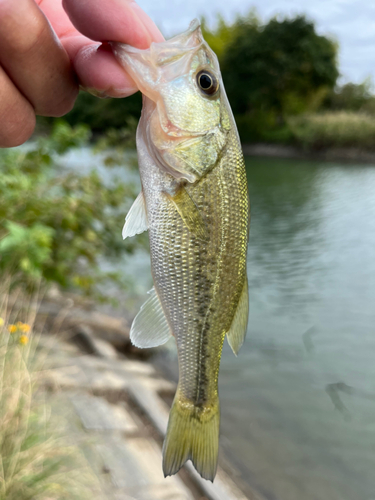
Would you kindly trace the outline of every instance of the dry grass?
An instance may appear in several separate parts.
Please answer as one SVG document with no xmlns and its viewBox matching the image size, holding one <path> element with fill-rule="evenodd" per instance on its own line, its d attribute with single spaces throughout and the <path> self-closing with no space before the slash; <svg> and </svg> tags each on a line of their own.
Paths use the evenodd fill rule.
<svg viewBox="0 0 375 500">
<path fill-rule="evenodd" d="M 37 350 L 37 336 L 33 331 L 34 316 L 29 302 L 25 304 L 18 295 L 16 301 L 6 293 L 0 294 L 0 500 L 80 500 L 96 498 L 99 488 L 96 479 L 80 453 L 75 447 L 66 444 L 67 439 L 60 435 L 52 421 L 49 409 L 38 386 L 38 380 L 42 357 Z"/>
</svg>

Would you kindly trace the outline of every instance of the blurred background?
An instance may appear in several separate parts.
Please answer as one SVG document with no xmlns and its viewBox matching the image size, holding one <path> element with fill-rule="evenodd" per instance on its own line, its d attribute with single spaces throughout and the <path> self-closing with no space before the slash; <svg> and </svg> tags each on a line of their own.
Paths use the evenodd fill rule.
<svg viewBox="0 0 375 500">
<path fill-rule="evenodd" d="M 252 212 L 248 262 L 250 313 L 247 341 L 236 359 L 225 344 L 220 375 L 222 447 L 234 479 L 271 500 L 375 500 L 375 234 L 375 102 L 373 82 L 375 58 L 375 6 L 363 0 L 354 3 L 347 0 L 316 1 L 310 4 L 297 0 L 211 2 L 204 6 L 197 0 L 182 2 L 139 0 L 139 4 L 155 20 L 167 38 L 185 30 L 193 17 L 200 17 L 204 36 L 219 58 L 223 79 L 244 146 Z M 40 118 L 35 136 L 22 148 L 0 151 L 0 273 L 30 289 L 43 282 L 111 306 L 113 314 L 133 317 L 152 285 L 146 234 L 122 242 L 121 235 L 124 217 L 140 189 L 134 138 L 141 107 L 140 94 L 122 100 L 100 99 L 82 92 L 73 110 L 62 120 Z M 168 377 L 177 377 L 176 347 L 170 342 L 153 359 Z M 265 156 L 253 156 L 260 144 Z"/>
</svg>

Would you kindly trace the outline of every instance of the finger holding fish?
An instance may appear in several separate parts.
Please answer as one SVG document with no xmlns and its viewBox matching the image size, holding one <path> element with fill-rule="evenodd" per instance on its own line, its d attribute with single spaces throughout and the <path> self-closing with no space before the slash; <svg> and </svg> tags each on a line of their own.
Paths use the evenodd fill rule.
<svg viewBox="0 0 375 500">
<path fill-rule="evenodd" d="M 134 82 L 119 65 L 107 43 L 108 40 L 114 40 L 144 49 L 148 48 L 152 42 L 159 42 L 165 40 L 154 23 L 140 7 L 133 1 L 107 0 L 104 9 L 102 0 L 89 0 L 81 3 L 74 0 L 63 0 L 63 6 L 68 16 L 72 29 L 66 30 L 62 37 L 63 44 L 71 58 L 81 86 L 101 96 L 114 97 L 124 97 L 132 94 L 138 90 Z M 43 4 L 47 10 L 52 0 L 44 0 Z"/>
<path fill-rule="evenodd" d="M 2 125 L 0 129 L 0 147 L 14 147 L 26 141 L 33 133 L 37 115 L 50 116 L 62 116 L 71 110 L 78 94 L 79 86 L 100 97 L 125 97 L 137 91 L 136 83 L 121 69 L 106 41 L 114 39 L 145 49 L 154 41 L 162 41 L 163 37 L 153 22 L 134 1 L 107 0 L 103 10 L 103 1 L 89 0 L 84 1 L 68 0 L 64 2 L 65 12 L 61 0 L 0 0 L 0 115 Z"/>
</svg>

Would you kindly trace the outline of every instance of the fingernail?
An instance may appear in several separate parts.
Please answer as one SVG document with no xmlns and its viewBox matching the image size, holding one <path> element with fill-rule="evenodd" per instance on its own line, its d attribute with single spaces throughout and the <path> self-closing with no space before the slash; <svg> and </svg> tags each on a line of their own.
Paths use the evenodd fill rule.
<svg viewBox="0 0 375 500">
<path fill-rule="evenodd" d="M 111 88 L 106 91 L 106 94 L 110 97 L 118 98 L 122 98 L 127 97 L 135 93 L 139 90 L 137 87 L 128 87 L 123 89 L 119 88 Z"/>
<path fill-rule="evenodd" d="M 103 99 L 107 99 L 111 97 L 111 96 L 108 95 L 106 91 L 93 88 L 85 87 L 81 85 L 80 86 L 80 90 L 81 90 L 90 94 L 96 97 Z"/>
<path fill-rule="evenodd" d="M 111 88 L 104 90 L 100 90 L 93 88 L 85 87 L 80 84 L 80 90 L 84 91 L 92 95 L 101 99 L 118 98 L 122 98 L 127 97 L 133 94 L 138 91 L 138 87 L 128 87 L 123 89 L 119 88 Z"/>
</svg>

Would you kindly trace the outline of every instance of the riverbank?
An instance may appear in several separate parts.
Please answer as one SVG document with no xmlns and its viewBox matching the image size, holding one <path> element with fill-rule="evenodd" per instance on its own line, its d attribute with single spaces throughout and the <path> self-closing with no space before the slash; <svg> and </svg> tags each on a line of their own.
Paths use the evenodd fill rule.
<svg viewBox="0 0 375 500">
<path fill-rule="evenodd" d="M 72 296 L 56 296 L 43 301 L 38 307 L 36 323 L 45 324 L 47 333 L 58 329 L 58 333 L 41 335 L 40 347 L 48 353 L 43 378 L 43 385 L 53 412 L 63 416 L 68 420 L 67 439 L 79 444 L 100 482 L 105 496 L 110 500 L 208 500 L 262 500 L 263 496 L 245 486 L 246 492 L 242 491 L 226 471 L 226 460 L 221 453 L 219 469 L 213 484 L 200 478 L 189 462 L 178 475 L 164 479 L 161 466 L 161 449 L 168 422 L 169 407 L 167 401 L 172 400 L 175 390 L 175 384 L 166 379 L 144 355 L 129 347 L 129 323 L 124 319 L 117 319 L 99 312 L 93 305 L 86 305 Z"/>
<path fill-rule="evenodd" d="M 242 148 L 245 156 L 266 157 L 274 158 L 311 160 L 326 161 L 358 162 L 363 163 L 375 163 L 375 152 L 365 150 L 357 148 L 330 148 L 319 150 L 313 150 L 305 149 L 294 146 L 290 146 L 274 144 L 260 143 L 253 144 L 243 144 Z"/>
</svg>

